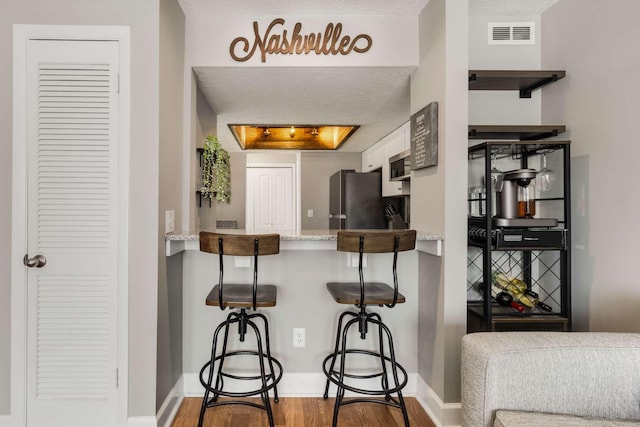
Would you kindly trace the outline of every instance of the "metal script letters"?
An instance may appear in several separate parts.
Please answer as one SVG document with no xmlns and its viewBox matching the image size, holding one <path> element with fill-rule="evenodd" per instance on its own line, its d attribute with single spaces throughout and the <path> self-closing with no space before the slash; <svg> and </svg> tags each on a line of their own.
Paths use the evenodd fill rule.
<svg viewBox="0 0 640 427">
<path fill-rule="evenodd" d="M 251 59 L 257 48 L 261 51 L 261 62 L 266 62 L 266 54 L 308 54 L 313 51 L 318 55 L 348 55 L 353 51 L 359 53 L 367 52 L 372 47 L 372 38 L 366 34 L 360 34 L 352 38 L 348 35 L 342 36 L 342 23 L 329 23 L 326 27 L 324 33 L 312 33 L 301 35 L 302 23 L 296 23 L 290 38 L 286 29 L 282 29 L 282 34 L 271 34 L 274 27 L 285 24 L 285 19 L 277 18 L 270 23 L 263 35 L 260 34 L 257 20 L 253 22 L 254 37 L 252 45 L 246 37 L 237 37 L 230 43 L 230 55 L 236 62 L 243 62 Z M 236 54 L 238 44 L 242 53 Z"/>
</svg>

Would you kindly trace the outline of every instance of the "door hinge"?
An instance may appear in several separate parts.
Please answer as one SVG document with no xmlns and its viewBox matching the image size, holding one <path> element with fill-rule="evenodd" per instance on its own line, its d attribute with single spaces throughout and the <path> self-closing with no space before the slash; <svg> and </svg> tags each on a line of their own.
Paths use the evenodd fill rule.
<svg viewBox="0 0 640 427">
<path fill-rule="evenodd" d="M 119 386 L 119 371 L 117 367 L 116 369 L 116 388 L 120 387 Z"/>
<path fill-rule="evenodd" d="M 120 73 L 117 73 L 116 76 L 116 93 L 119 93 L 120 91 Z"/>
</svg>

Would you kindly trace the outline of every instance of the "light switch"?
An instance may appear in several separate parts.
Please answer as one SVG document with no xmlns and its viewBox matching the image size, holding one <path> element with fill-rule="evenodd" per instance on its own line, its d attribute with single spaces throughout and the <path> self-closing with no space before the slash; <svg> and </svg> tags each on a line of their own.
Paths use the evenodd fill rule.
<svg viewBox="0 0 640 427">
<path fill-rule="evenodd" d="M 167 210 L 169 211 L 165 211 L 165 233 L 170 233 L 175 231 L 175 211 L 173 210 Z"/>
<path fill-rule="evenodd" d="M 308 209 L 307 214 L 308 218 L 312 218 L 314 217 L 314 213 L 313 209 Z"/>
</svg>

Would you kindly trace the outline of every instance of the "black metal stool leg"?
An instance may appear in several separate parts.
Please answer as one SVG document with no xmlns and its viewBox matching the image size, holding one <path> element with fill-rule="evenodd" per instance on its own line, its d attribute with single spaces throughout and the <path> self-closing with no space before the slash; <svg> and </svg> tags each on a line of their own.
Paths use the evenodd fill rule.
<svg viewBox="0 0 640 427">
<path fill-rule="evenodd" d="M 392 335 L 389 329 L 384 323 L 380 321 L 379 323 L 379 327 L 384 330 L 384 331 L 387 336 L 389 347 L 389 356 L 391 363 L 391 367 L 393 378 L 394 378 L 395 388 L 400 388 L 400 383 L 398 373 L 398 365 L 396 361 Z M 397 391 L 398 399 L 398 403 L 402 413 L 405 425 L 405 427 L 410 427 L 408 415 L 405 403 L 402 395 L 402 391 L 399 389 Z"/>
<path fill-rule="evenodd" d="M 264 362 L 264 354 L 262 344 L 262 338 L 259 330 L 256 324 L 251 320 L 247 317 L 247 324 L 251 326 L 256 336 L 257 345 L 258 349 L 257 354 L 259 362 L 262 387 L 265 391 L 261 395 L 268 417 L 270 427 L 274 427 L 273 413 L 272 412 L 269 398 L 267 388 L 268 385 Z"/>
<path fill-rule="evenodd" d="M 336 340 L 332 360 L 328 372 L 333 372 L 336 360 L 339 350 L 340 340 L 343 320 L 346 315 L 357 316 L 357 314 L 353 312 L 347 312 L 342 313 L 339 318 L 337 330 L 336 335 Z M 323 396 L 324 399 L 328 399 L 328 394 L 330 383 L 329 377 L 326 381 L 325 390 Z"/>
<path fill-rule="evenodd" d="M 369 321 L 377 325 L 378 327 L 379 353 L 382 374 L 381 377 L 381 385 L 383 390 L 389 390 L 389 385 L 388 376 L 385 359 L 383 332 L 383 328 L 379 325 L 382 324 L 381 316 L 377 313 L 371 313 L 369 316 Z M 385 400 L 390 401 L 391 399 L 391 395 L 387 393 L 385 396 Z"/>
<path fill-rule="evenodd" d="M 209 364 L 209 370 L 208 379 L 205 388 L 205 393 L 203 399 L 199 416 L 198 427 L 202 427 L 205 412 L 207 408 L 208 404 L 209 395 L 211 391 L 211 386 L 213 381 L 213 377 L 215 369 L 215 363 L 217 346 L 218 336 L 223 327 L 225 331 L 224 336 L 223 353 L 226 348 L 226 343 L 228 336 L 228 331 L 230 323 L 232 323 L 231 314 L 227 318 L 227 320 L 221 323 L 216 329 L 213 336 L 212 341 L 211 358 Z M 219 366 L 215 389 L 218 389 L 218 382 L 221 370 Z M 217 400 L 217 394 L 214 393 L 213 401 Z M 201 372 L 207 367 L 206 363 Z"/>
<path fill-rule="evenodd" d="M 339 413 L 339 408 L 341 407 L 342 403 L 344 397 L 345 389 L 339 386 L 338 387 L 338 388 L 336 396 L 336 400 L 334 405 L 334 409 L 332 423 L 332 427 L 336 427 L 337 425 Z"/>
<path fill-rule="evenodd" d="M 217 370 L 215 385 L 214 390 L 222 390 L 224 386 L 224 382 L 222 373 L 225 357 L 227 353 L 227 348 L 229 335 L 229 331 L 231 324 L 239 322 L 239 316 L 233 312 L 229 314 L 225 323 L 223 342 L 221 354 L 219 357 L 218 369 Z M 214 392 L 212 401 L 216 402 L 219 394 Z M 210 369 L 213 371 L 214 369 L 214 364 L 213 362 Z"/>
<path fill-rule="evenodd" d="M 336 401 L 334 407 L 334 413 L 332 427 L 337 427 L 338 416 L 340 407 L 342 406 L 345 390 L 343 386 L 344 382 L 347 348 L 347 343 L 348 331 L 351 326 L 359 322 L 359 319 L 356 314 L 353 319 L 349 320 L 344 327 L 342 331 L 340 354 L 340 369 L 337 380 L 338 384 L 338 390 L 336 396 Z M 335 363 L 335 358 L 333 362 Z"/>
<path fill-rule="evenodd" d="M 270 372 L 269 376 L 275 379 L 275 372 L 271 355 L 270 348 L 270 342 L 268 322 L 266 318 L 267 317 L 260 313 L 255 313 L 249 317 L 256 317 L 262 319 L 264 323 L 265 339 L 265 344 L 266 350 L 267 360 L 269 364 Z M 273 386 L 274 398 L 274 402 L 278 403 L 279 399 L 277 391 L 277 385 Z"/>
</svg>

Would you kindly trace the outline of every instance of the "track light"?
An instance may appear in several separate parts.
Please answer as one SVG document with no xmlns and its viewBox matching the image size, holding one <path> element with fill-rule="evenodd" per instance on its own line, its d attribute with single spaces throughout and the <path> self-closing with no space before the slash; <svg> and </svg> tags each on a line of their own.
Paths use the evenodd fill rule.
<svg viewBox="0 0 640 427">
<path fill-rule="evenodd" d="M 295 130 L 294 126 L 291 126 L 289 134 L 290 138 L 294 138 L 295 136 Z"/>
</svg>

